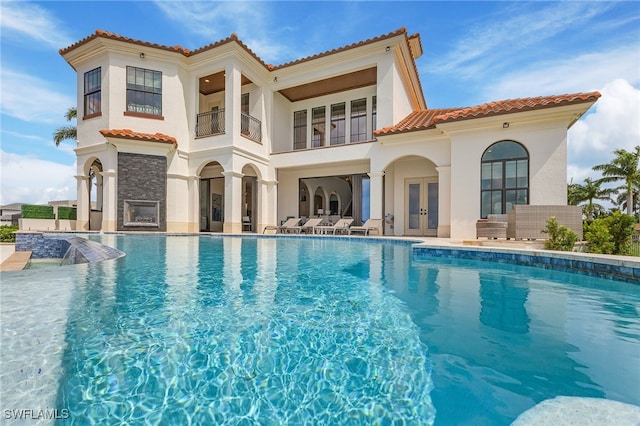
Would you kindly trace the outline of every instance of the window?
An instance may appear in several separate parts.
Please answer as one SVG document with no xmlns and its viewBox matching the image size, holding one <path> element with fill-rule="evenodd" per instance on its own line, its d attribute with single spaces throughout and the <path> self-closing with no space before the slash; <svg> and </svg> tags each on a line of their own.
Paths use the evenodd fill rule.
<svg viewBox="0 0 640 426">
<path fill-rule="evenodd" d="M 335 104 L 331 105 L 331 136 L 330 143 L 331 145 L 344 144 L 345 142 L 345 103 Z"/>
<path fill-rule="evenodd" d="M 373 96 L 372 99 L 372 133 L 377 127 L 377 96 Z"/>
<path fill-rule="evenodd" d="M 129 112 L 152 115 L 162 115 L 162 72 L 127 66 L 127 111 Z"/>
<path fill-rule="evenodd" d="M 351 136 L 350 141 L 355 142 L 367 140 L 367 136 L 366 121 L 367 117 L 366 104 L 366 98 L 351 101 Z"/>
<path fill-rule="evenodd" d="M 306 140 L 307 134 L 307 112 L 308 111 L 304 110 L 294 112 L 294 149 L 305 149 L 307 144 Z"/>
<path fill-rule="evenodd" d="M 490 214 L 506 214 L 517 204 L 528 204 L 528 175 L 529 155 L 525 148 L 519 143 L 512 141 L 501 141 L 490 146 L 483 154 L 481 166 L 481 217 L 485 218 Z"/>
<path fill-rule="evenodd" d="M 313 131 L 312 138 L 312 147 L 320 147 L 325 145 L 325 135 L 326 131 L 325 118 L 325 107 L 318 107 L 312 109 L 312 127 Z"/>
<path fill-rule="evenodd" d="M 99 67 L 90 71 L 89 71 L 84 74 L 84 116 L 92 116 L 101 113 L 101 68 Z"/>
</svg>

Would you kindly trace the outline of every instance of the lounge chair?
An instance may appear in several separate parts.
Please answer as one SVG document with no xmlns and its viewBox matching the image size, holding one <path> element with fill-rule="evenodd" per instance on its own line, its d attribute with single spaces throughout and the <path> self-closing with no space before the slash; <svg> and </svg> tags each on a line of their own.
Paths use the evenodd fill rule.
<svg viewBox="0 0 640 426">
<path fill-rule="evenodd" d="M 303 232 L 306 233 L 315 233 L 316 228 L 322 223 L 323 219 L 321 218 L 312 218 L 308 220 L 302 225 L 289 227 L 288 231 L 299 233 Z"/>
<path fill-rule="evenodd" d="M 320 234 L 326 234 L 330 232 L 335 235 L 336 232 L 341 233 L 347 232 L 350 226 L 354 219 L 352 218 L 342 218 L 337 221 L 334 225 L 330 226 L 317 226 L 316 229 Z"/>
<path fill-rule="evenodd" d="M 379 236 L 380 232 L 380 228 L 382 223 L 382 219 L 369 219 L 361 226 L 351 226 L 348 231 L 350 236 L 353 232 L 362 232 L 366 237 L 371 231 L 375 231 Z"/>
<path fill-rule="evenodd" d="M 282 225 L 278 227 L 278 231 L 282 233 L 286 233 L 290 231 L 294 227 L 298 226 L 301 219 L 299 218 L 288 218 Z"/>
</svg>

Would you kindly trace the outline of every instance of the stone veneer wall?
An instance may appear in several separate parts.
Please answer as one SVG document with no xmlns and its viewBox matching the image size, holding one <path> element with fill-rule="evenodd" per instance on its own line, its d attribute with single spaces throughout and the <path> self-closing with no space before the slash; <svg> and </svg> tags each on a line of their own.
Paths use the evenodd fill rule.
<svg viewBox="0 0 640 426">
<path fill-rule="evenodd" d="M 118 153 L 117 209 L 117 230 L 124 231 L 145 231 L 150 232 L 157 231 L 166 232 L 167 161 L 167 157 L 128 153 Z M 159 210 L 159 227 L 134 226 L 124 226 L 124 200 L 135 200 L 160 201 Z"/>
</svg>

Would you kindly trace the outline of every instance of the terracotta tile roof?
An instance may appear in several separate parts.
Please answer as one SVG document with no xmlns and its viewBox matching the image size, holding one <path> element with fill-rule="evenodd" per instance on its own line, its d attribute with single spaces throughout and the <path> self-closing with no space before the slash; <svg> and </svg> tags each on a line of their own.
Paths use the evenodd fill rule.
<svg viewBox="0 0 640 426">
<path fill-rule="evenodd" d="M 100 130 L 101 134 L 106 137 L 112 137 L 124 139 L 133 140 L 155 142 L 171 144 L 177 146 L 177 140 L 173 137 L 159 133 L 152 134 L 146 133 L 135 132 L 129 129 L 108 129 L 106 130 Z"/>
<path fill-rule="evenodd" d="M 190 50 L 185 49 L 178 45 L 174 46 L 167 46 L 143 41 L 134 39 L 98 29 L 93 34 L 65 48 L 59 50 L 59 54 L 63 55 L 90 41 L 100 37 L 115 40 L 121 41 L 146 47 L 155 48 L 180 53 L 186 56 L 189 55 Z"/>
<path fill-rule="evenodd" d="M 492 102 L 472 107 L 441 109 L 430 109 L 415 111 L 395 125 L 376 130 L 374 134 L 378 136 L 430 129 L 439 123 L 460 121 L 470 119 L 487 117 L 534 110 L 591 102 L 595 102 L 602 95 L 598 92 L 583 93 L 513 99 Z"/>
</svg>

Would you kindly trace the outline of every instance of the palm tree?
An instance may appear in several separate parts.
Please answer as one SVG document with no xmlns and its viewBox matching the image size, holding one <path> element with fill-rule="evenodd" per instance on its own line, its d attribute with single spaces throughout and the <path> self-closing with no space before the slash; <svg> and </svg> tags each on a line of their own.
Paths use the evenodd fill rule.
<svg viewBox="0 0 640 426">
<path fill-rule="evenodd" d="M 53 134 L 53 139 L 56 146 L 59 146 L 63 140 L 77 140 L 77 126 L 67 126 L 59 127 Z M 77 109 L 74 107 L 70 107 L 67 111 L 65 115 L 66 120 L 71 121 L 77 118 Z"/>
<path fill-rule="evenodd" d="M 604 207 L 600 204 L 594 203 L 594 200 L 600 200 L 609 201 L 613 189 L 607 188 L 601 188 L 601 184 L 598 180 L 594 181 L 590 178 L 585 178 L 584 185 L 572 183 L 568 185 L 568 203 L 571 205 L 580 205 L 580 203 L 587 201 L 587 204 L 583 206 L 583 210 L 588 219 L 593 219 L 595 215 L 604 211 Z"/>
<path fill-rule="evenodd" d="M 627 197 L 626 208 L 627 206 L 627 214 L 632 215 L 634 203 L 633 200 L 633 187 L 640 185 L 640 170 L 638 167 L 640 156 L 640 146 L 636 146 L 634 151 L 630 152 L 623 149 L 614 150 L 615 157 L 610 163 L 597 165 L 592 170 L 601 171 L 603 176 L 598 182 L 605 183 L 623 181 L 624 185 L 613 189 L 617 191 L 621 190 L 626 191 Z"/>
</svg>

